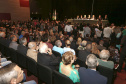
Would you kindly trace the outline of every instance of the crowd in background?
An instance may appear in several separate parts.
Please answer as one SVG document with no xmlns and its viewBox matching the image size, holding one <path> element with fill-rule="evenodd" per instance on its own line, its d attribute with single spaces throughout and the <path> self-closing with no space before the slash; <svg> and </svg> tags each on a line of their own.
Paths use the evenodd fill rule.
<svg viewBox="0 0 126 84">
<path fill-rule="evenodd" d="M 119 68 L 118 71 L 121 71 L 123 62 L 125 57 L 125 41 L 126 29 L 125 31 L 126 26 L 115 26 L 114 23 L 110 24 L 109 23 L 104 26 L 103 27 L 102 22 L 97 22 L 100 24 L 91 24 L 83 22 L 84 23 L 76 23 L 72 24 L 68 22 L 64 21 L 51 21 L 47 20 L 19 21 L 15 22 L 13 21 L 4 20 L 0 21 L 0 43 L 7 46 L 8 47 L 18 51 L 25 55 L 26 55 L 32 58 L 37 62 L 41 64 L 43 64 L 49 67 L 54 70 L 57 70 L 57 65 L 59 65 L 59 72 L 64 74 L 68 76 L 74 83 L 77 82 L 82 82 L 82 84 L 92 84 L 92 83 L 86 82 L 86 80 L 82 78 L 87 78 L 88 80 L 88 77 L 83 74 L 84 71 L 89 72 L 84 69 L 86 68 L 81 68 L 78 70 L 79 65 L 72 66 L 74 65 L 71 64 L 73 64 L 75 60 L 80 59 L 87 64 L 88 68 L 92 70 L 96 70 L 96 68 L 97 64 L 113 69 L 115 64 L 119 64 Z M 99 84 L 106 84 L 107 79 L 99 74 L 95 74 L 102 79 L 99 82 Z M 60 53 L 62 58 L 56 57 L 52 52 L 52 50 Z M 98 81 L 93 84 L 98 84 Z M 120 53 L 121 46 L 122 47 L 123 47 L 121 51 Z M 4 69 L 4 66 L 0 66 L 3 67 Z M 121 57 L 119 56 L 122 55 Z M 5 62 L 8 60 L 4 61 Z M 2 60 L 1 63 L 2 65 Z"/>
</svg>

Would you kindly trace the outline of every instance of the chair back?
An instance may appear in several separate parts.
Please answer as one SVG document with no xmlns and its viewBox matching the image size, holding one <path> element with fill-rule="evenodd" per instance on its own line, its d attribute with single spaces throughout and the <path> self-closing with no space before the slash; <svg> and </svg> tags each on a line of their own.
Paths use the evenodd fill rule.
<svg viewBox="0 0 126 84">
<path fill-rule="evenodd" d="M 84 61 L 80 60 L 78 57 L 77 60 L 76 59 L 75 64 L 77 64 L 81 67 L 85 67 L 86 68 L 87 67 Z"/>
<path fill-rule="evenodd" d="M 27 70 L 33 74 L 33 75 L 37 76 L 37 62 L 33 59 L 27 56 L 26 60 L 27 58 Z"/>
<path fill-rule="evenodd" d="M 53 71 L 54 80 L 54 84 L 73 84 L 73 81 L 68 77 L 56 71 Z"/>
<path fill-rule="evenodd" d="M 27 61 L 26 63 L 27 59 L 26 61 L 26 55 L 21 54 L 19 51 L 15 51 L 17 52 L 17 57 L 19 66 L 24 67 L 22 68 L 27 68 Z"/>
<path fill-rule="evenodd" d="M 114 73 L 113 69 L 110 69 L 106 67 L 100 65 L 97 67 L 97 71 L 99 71 L 101 75 L 105 76 L 105 78 L 106 76 L 108 81 L 107 84 L 113 84 L 113 73 Z"/>
<path fill-rule="evenodd" d="M 60 53 L 53 50 L 52 49 L 52 53 L 57 57 L 61 57 L 61 54 Z"/>
<path fill-rule="evenodd" d="M 13 62 L 18 63 L 16 50 L 15 50 L 11 48 L 9 48 L 9 50 L 11 53 L 10 52 L 10 57 Z"/>
<path fill-rule="evenodd" d="M 38 76 L 36 77 L 40 78 L 38 79 L 46 83 L 47 84 L 52 84 L 52 70 L 48 67 L 44 65 L 37 63 L 38 72 Z"/>
</svg>

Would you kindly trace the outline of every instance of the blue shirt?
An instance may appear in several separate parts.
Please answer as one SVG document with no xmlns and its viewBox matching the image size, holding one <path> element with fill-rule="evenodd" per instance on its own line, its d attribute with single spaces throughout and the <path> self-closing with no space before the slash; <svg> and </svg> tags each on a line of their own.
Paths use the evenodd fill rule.
<svg viewBox="0 0 126 84">
<path fill-rule="evenodd" d="M 61 55 L 61 57 L 63 53 L 63 49 L 59 47 L 55 46 L 54 46 L 52 50 L 59 52 Z"/>
<path fill-rule="evenodd" d="M 23 35 L 21 35 L 20 34 L 19 39 L 23 37 Z"/>
</svg>

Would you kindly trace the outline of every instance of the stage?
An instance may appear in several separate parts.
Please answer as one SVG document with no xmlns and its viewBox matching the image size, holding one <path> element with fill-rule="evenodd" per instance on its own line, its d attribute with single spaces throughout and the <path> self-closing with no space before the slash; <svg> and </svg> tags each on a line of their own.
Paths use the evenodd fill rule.
<svg viewBox="0 0 126 84">
<path fill-rule="evenodd" d="M 68 19 L 68 22 L 71 22 L 71 24 L 78 23 L 82 23 L 83 22 L 93 24 L 97 24 L 98 20 L 85 19 Z M 108 23 L 110 22 L 107 20 L 101 20 L 103 24 L 103 26 Z"/>
</svg>

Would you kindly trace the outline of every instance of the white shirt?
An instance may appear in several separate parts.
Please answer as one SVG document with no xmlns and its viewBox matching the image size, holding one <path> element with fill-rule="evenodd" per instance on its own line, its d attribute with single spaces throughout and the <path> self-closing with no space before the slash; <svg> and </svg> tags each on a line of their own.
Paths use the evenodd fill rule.
<svg viewBox="0 0 126 84">
<path fill-rule="evenodd" d="M 106 27 L 105 29 L 104 27 L 103 35 L 104 33 L 104 37 L 109 38 L 110 38 L 111 32 L 112 34 L 112 29 L 110 27 Z"/>
<path fill-rule="evenodd" d="M 65 28 L 65 30 L 63 31 L 67 32 L 71 32 L 73 29 L 71 25 L 66 25 Z"/>
<path fill-rule="evenodd" d="M 67 52 L 68 51 L 74 52 L 73 53 L 75 56 L 75 51 L 74 50 L 70 48 L 64 47 L 63 49 L 63 53 Z"/>
<path fill-rule="evenodd" d="M 97 37 L 101 37 L 102 31 L 101 31 L 97 28 L 95 28 L 95 30 Z"/>
<path fill-rule="evenodd" d="M 84 33 L 85 37 L 87 33 L 88 34 L 90 35 L 91 29 L 87 26 L 88 27 L 83 27 Z"/>
</svg>

